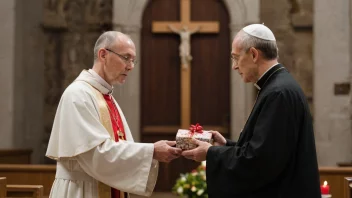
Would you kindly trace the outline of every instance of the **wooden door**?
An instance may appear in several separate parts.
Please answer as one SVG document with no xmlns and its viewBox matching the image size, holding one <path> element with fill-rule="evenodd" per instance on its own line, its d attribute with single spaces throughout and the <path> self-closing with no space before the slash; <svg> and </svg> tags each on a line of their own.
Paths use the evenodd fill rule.
<svg viewBox="0 0 352 198">
<path fill-rule="evenodd" d="M 152 21 L 180 21 L 180 16 L 179 12 L 180 6 L 180 0 L 153 0 L 147 5 L 143 18 L 142 38 L 141 85 L 141 138 L 143 142 L 154 142 L 160 140 L 174 140 L 177 130 L 180 124 L 180 68 L 179 47 L 180 41 L 178 35 L 174 34 L 158 34 L 152 33 Z M 220 21 L 220 32 L 215 34 L 193 34 L 191 40 L 191 53 L 193 57 L 191 69 L 191 123 L 199 123 L 207 129 L 218 130 L 228 137 L 230 127 L 229 123 L 230 117 L 230 47 L 231 46 L 229 24 L 229 17 L 225 6 L 221 1 L 211 0 L 191 0 L 191 21 Z M 191 171 L 194 168 L 200 164 L 183 158 L 180 158 L 168 164 L 161 164 L 161 166 L 156 188 L 156 191 L 170 191 L 180 173 Z"/>
</svg>

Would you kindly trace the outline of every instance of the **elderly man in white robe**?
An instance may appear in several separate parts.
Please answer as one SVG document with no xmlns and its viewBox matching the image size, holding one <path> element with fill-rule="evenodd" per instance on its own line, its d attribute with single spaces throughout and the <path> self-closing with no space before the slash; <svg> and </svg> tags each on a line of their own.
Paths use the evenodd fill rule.
<svg viewBox="0 0 352 198">
<path fill-rule="evenodd" d="M 46 156 L 57 161 L 56 177 L 51 190 L 50 197 L 61 198 L 65 197 L 84 198 L 128 198 L 130 193 L 149 197 L 154 189 L 158 173 L 158 162 L 168 162 L 180 156 L 182 151 L 174 147 L 175 141 L 159 141 L 155 143 L 135 143 L 125 118 L 119 106 L 112 96 L 113 85 L 124 83 L 130 71 L 134 68 L 136 55 L 134 42 L 128 36 L 119 32 L 110 31 L 102 34 L 97 41 L 94 48 L 94 64 L 92 69 L 82 71 L 76 80 L 66 89 L 61 98 L 56 114 Z"/>
</svg>

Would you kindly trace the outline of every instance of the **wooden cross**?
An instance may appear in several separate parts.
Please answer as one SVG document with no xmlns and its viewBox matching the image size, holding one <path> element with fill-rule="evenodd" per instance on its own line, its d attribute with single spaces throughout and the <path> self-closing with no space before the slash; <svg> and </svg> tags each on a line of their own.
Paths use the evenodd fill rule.
<svg viewBox="0 0 352 198">
<path fill-rule="evenodd" d="M 190 34 L 197 32 L 202 33 L 215 33 L 219 32 L 219 23 L 215 21 L 210 21 L 192 22 L 190 18 L 190 0 L 181 0 L 181 7 L 180 11 L 181 21 L 154 21 L 152 24 L 152 32 L 157 33 L 175 33 L 176 30 L 180 31 L 186 28 L 188 35 L 188 44 L 184 42 L 181 33 L 179 33 L 181 37 L 182 41 L 180 47 L 180 54 L 184 44 L 190 46 Z M 191 99 L 191 79 L 190 60 L 191 62 L 190 50 L 188 50 L 190 59 L 188 57 L 184 57 L 181 61 L 181 120 L 181 128 L 187 129 L 190 125 L 190 117 L 191 109 L 190 105 Z M 187 60 L 184 59 L 187 58 Z"/>
</svg>

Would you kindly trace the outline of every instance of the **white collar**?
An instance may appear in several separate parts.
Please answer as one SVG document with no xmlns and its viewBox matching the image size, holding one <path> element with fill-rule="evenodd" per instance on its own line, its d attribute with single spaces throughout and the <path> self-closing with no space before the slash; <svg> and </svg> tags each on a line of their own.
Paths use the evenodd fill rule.
<svg viewBox="0 0 352 198">
<path fill-rule="evenodd" d="M 261 87 L 257 84 L 262 77 L 275 66 L 280 64 L 281 63 L 277 63 L 273 65 L 264 72 L 257 81 L 258 82 L 254 83 L 254 86 L 259 90 L 261 90 Z"/>
<path fill-rule="evenodd" d="M 113 90 L 113 86 L 110 85 L 92 69 L 87 70 L 83 70 L 76 80 L 80 80 L 84 81 L 88 83 L 100 91 L 101 93 L 106 94 L 112 94 Z"/>
<path fill-rule="evenodd" d="M 89 69 L 88 72 L 92 74 L 94 77 L 95 78 L 96 78 L 98 82 L 102 84 L 103 86 L 112 91 L 114 87 L 112 86 L 108 83 L 97 73 L 92 69 Z"/>
</svg>

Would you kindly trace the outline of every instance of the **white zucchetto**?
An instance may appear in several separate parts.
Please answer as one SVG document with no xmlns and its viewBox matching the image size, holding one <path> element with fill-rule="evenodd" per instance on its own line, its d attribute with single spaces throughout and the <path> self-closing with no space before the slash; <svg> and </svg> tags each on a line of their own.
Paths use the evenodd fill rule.
<svg viewBox="0 0 352 198">
<path fill-rule="evenodd" d="M 243 28 L 243 31 L 247 33 L 252 36 L 256 37 L 260 39 L 272 41 L 276 41 L 275 37 L 273 33 L 269 28 L 262 24 L 252 24 Z"/>
</svg>

